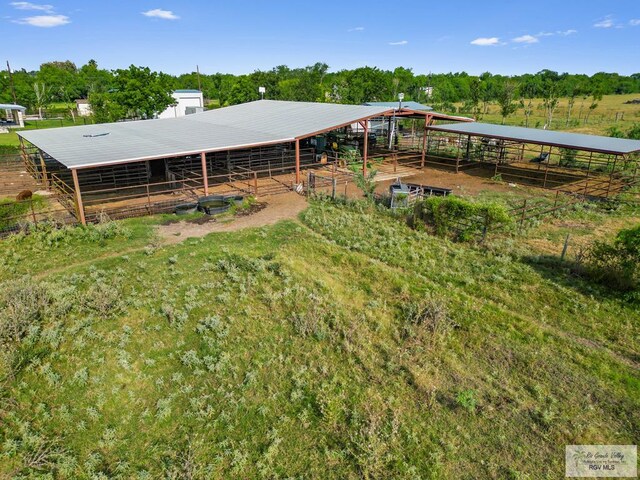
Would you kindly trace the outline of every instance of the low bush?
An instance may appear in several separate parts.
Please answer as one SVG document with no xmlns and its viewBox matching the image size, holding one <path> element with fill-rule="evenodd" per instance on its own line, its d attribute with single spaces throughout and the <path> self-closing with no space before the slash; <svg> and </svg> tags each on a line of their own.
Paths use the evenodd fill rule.
<svg viewBox="0 0 640 480">
<path fill-rule="evenodd" d="M 428 296 L 420 301 L 413 301 L 403 304 L 401 308 L 402 320 L 402 336 L 406 339 L 415 339 L 429 344 L 432 346 L 445 339 L 456 325 L 450 316 L 446 302 L 439 297 Z"/>
<path fill-rule="evenodd" d="M 636 290 L 640 288 L 640 225 L 633 228 L 620 230 L 613 242 L 596 242 L 587 253 L 586 258 L 587 273 L 596 280 L 618 290 L 625 291 Z"/>
<path fill-rule="evenodd" d="M 452 195 L 444 197 L 430 197 L 415 204 L 414 219 L 425 222 L 437 235 L 463 241 L 472 239 L 476 235 L 493 228 L 505 227 L 511 224 L 513 220 L 504 206 L 494 202 L 473 202 Z"/>
</svg>

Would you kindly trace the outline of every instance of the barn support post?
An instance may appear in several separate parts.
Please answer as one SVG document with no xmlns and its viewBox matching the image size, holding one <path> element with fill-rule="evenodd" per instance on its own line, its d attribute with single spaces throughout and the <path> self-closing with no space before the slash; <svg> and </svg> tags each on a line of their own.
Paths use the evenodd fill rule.
<svg viewBox="0 0 640 480">
<path fill-rule="evenodd" d="M 423 133 L 422 149 L 421 154 L 421 168 L 424 168 L 425 164 L 426 151 L 427 131 L 427 126 L 428 122 L 426 118 L 425 119 L 425 123 Z"/>
<path fill-rule="evenodd" d="M 71 169 L 72 176 L 74 185 L 75 198 L 76 214 L 76 218 L 80 221 L 82 225 L 86 225 L 85 213 L 83 204 L 82 199 L 80 187 L 78 178 L 77 169 Z"/>
<path fill-rule="evenodd" d="M 613 176 L 615 172 L 617 162 L 618 158 L 618 154 L 614 156 L 614 161 L 612 169 L 610 173 L 608 186 L 607 187 L 606 194 L 606 198 L 610 197 L 609 196 L 612 184 Z"/>
<path fill-rule="evenodd" d="M 364 134 L 363 157 L 363 175 L 366 179 L 367 174 L 368 152 L 368 120 L 364 120 L 361 125 L 363 126 Z"/>
<path fill-rule="evenodd" d="M 296 184 L 300 184 L 300 140 L 296 138 L 295 143 L 295 178 Z"/>
<path fill-rule="evenodd" d="M 204 196 L 208 196 L 209 192 L 208 185 L 208 174 L 207 170 L 206 153 L 202 151 L 201 156 L 201 164 L 202 168 L 203 180 Z"/>
<path fill-rule="evenodd" d="M 38 153 L 41 167 L 42 171 L 42 177 L 44 184 L 45 188 L 49 189 L 49 178 L 47 173 L 46 164 L 41 150 L 38 150 Z"/>
<path fill-rule="evenodd" d="M 462 138 L 461 134 L 458 135 L 457 144 L 459 145 L 457 145 L 456 166 L 456 174 L 459 173 L 459 168 L 461 153 L 461 138 Z"/>
<path fill-rule="evenodd" d="M 589 180 L 591 163 L 592 163 L 593 151 L 591 151 L 589 157 L 588 168 L 587 168 L 585 185 L 584 194 L 586 196 L 588 189 L 588 184 Z"/>
<path fill-rule="evenodd" d="M 22 137 L 18 136 L 20 144 L 21 155 L 23 160 L 23 162 L 27 171 L 30 171 L 28 163 L 29 162 L 28 157 L 26 153 L 26 148 L 24 144 L 24 141 Z"/>
<path fill-rule="evenodd" d="M 468 135 L 467 139 L 466 156 L 465 160 L 468 161 L 470 161 L 470 153 L 471 139 L 471 135 Z"/>
</svg>

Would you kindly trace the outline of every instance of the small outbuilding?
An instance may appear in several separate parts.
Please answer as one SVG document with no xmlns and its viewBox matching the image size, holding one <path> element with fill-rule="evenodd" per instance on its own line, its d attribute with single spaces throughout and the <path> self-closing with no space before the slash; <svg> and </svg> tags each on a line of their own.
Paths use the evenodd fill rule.
<svg viewBox="0 0 640 480">
<path fill-rule="evenodd" d="M 179 90 L 175 90 L 172 94 L 175 102 L 157 116 L 161 119 L 172 118 L 176 118 L 195 113 L 201 113 L 204 109 L 204 101 L 202 91 L 191 89 L 181 89 Z"/>
<path fill-rule="evenodd" d="M 15 128 L 24 128 L 24 116 L 27 108 L 20 105 L 14 104 L 0 104 L 0 128 L 6 128 L 4 129 Z"/>
</svg>

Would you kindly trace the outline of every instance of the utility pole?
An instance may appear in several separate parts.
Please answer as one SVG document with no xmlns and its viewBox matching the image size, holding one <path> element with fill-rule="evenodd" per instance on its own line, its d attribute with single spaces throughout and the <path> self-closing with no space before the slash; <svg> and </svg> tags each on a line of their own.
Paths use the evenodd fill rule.
<svg viewBox="0 0 640 480">
<path fill-rule="evenodd" d="M 14 104 L 17 104 L 17 100 L 13 78 L 11 69 L 8 59 L 7 62 L 7 66 L 9 77 L 10 84 L 12 92 Z"/>
<path fill-rule="evenodd" d="M 199 70 L 199 66 L 197 64 L 196 68 L 197 72 L 198 90 L 202 92 L 201 85 L 200 74 Z"/>
</svg>

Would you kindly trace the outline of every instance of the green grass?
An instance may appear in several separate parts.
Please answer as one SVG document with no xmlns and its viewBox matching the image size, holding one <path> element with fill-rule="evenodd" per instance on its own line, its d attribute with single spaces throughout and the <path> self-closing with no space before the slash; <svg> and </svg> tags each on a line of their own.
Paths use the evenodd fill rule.
<svg viewBox="0 0 640 480">
<path fill-rule="evenodd" d="M 4 340 L 0 369 L 0 475 L 36 476 L 48 472 L 59 478 L 149 478 L 170 477 L 223 478 L 559 478 L 563 476 L 565 444 L 633 444 L 640 434 L 639 310 L 605 289 L 574 277 L 556 263 L 536 261 L 534 248 L 525 244 L 549 233 L 534 227 L 526 238 L 497 238 L 483 249 L 442 240 L 410 229 L 397 219 L 362 204 L 344 206 L 318 202 L 302 213 L 300 222 L 287 221 L 268 227 L 216 234 L 161 248 L 153 237 L 154 218 L 14 238 L 0 244 L 0 319 L 31 317 L 34 325 L 19 342 Z M 570 214 L 599 224 L 638 216 L 635 212 Z"/>
<path fill-rule="evenodd" d="M 580 97 L 576 98 L 568 125 L 567 122 L 568 98 L 560 98 L 558 106 L 553 117 L 552 126 L 554 130 L 565 130 L 574 132 L 601 135 L 607 135 L 610 127 L 615 125 L 625 132 L 636 123 L 640 123 L 640 104 L 625 104 L 627 101 L 640 98 L 640 94 L 625 94 L 621 95 L 605 95 L 596 108 L 591 113 L 587 122 L 585 124 L 585 118 L 591 103 L 591 97 L 584 100 Z M 542 128 L 546 121 L 542 99 L 533 99 L 534 108 L 529 121 L 529 127 Z M 489 105 L 487 114 L 481 115 L 479 121 L 491 123 L 501 123 L 500 107 L 493 103 Z M 525 126 L 524 110 L 519 107 L 515 114 L 508 117 L 504 123 L 508 125 Z M 456 104 L 457 109 L 463 104 Z M 618 119 L 616 122 L 616 114 L 618 114 Z"/>
<path fill-rule="evenodd" d="M 17 147 L 20 145 L 19 138 L 16 132 L 18 131 L 29 130 L 77 126 L 92 123 L 92 120 L 81 117 L 77 117 L 75 122 L 70 118 L 36 120 L 25 121 L 25 129 L 11 129 L 8 133 L 0 134 L 0 147 L 6 146 L 11 147 Z"/>
</svg>

